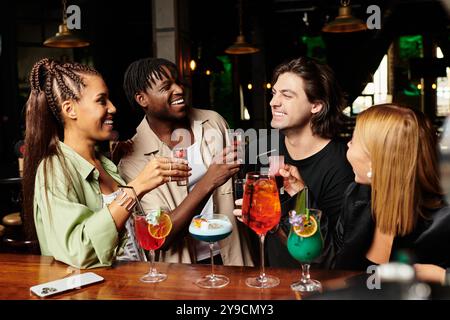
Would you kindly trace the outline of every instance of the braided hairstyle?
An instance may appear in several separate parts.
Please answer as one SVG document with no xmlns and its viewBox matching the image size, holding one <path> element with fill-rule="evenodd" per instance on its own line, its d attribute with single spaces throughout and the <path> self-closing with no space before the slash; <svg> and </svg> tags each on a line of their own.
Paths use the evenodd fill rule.
<svg viewBox="0 0 450 320">
<path fill-rule="evenodd" d="M 63 165 L 64 175 L 67 179 L 69 175 L 65 169 L 64 160 L 58 142 L 63 139 L 64 125 L 64 120 L 61 113 L 61 105 L 65 100 L 80 100 L 81 89 L 86 86 L 83 81 L 83 75 L 98 75 L 97 71 L 87 66 L 75 62 L 63 63 L 45 58 L 36 62 L 31 71 L 30 78 L 31 93 L 25 107 L 26 111 L 25 151 L 23 185 L 23 212 L 25 231 L 29 240 L 37 240 L 33 212 L 35 178 L 38 166 L 43 160 L 44 170 L 44 184 L 47 189 L 47 173 L 52 171 L 52 163 L 47 159 L 56 155 Z M 36 245 L 31 251 L 39 251 Z"/>
<path fill-rule="evenodd" d="M 152 88 L 156 81 L 165 78 L 169 78 L 173 77 L 177 82 L 179 76 L 177 68 L 175 64 L 168 60 L 160 58 L 146 58 L 135 61 L 130 64 L 125 73 L 124 78 L 123 87 L 128 100 L 130 104 L 140 109 L 140 105 L 136 102 L 135 97 L 136 94 L 144 91 L 148 88 Z M 164 69 L 167 68 L 170 74 Z"/>
</svg>

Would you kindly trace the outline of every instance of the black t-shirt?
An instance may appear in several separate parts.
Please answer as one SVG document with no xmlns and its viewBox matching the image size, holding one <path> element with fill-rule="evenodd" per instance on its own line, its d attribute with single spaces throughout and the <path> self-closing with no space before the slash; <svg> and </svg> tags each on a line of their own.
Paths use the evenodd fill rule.
<svg viewBox="0 0 450 320">
<path fill-rule="evenodd" d="M 333 139 L 321 150 L 315 154 L 305 159 L 299 160 L 295 160 L 290 157 L 285 145 L 285 137 L 280 133 L 278 150 L 272 152 L 272 154 L 278 152 L 285 157 L 285 163 L 293 165 L 297 167 L 305 183 L 308 187 L 311 207 L 322 210 L 321 229 L 325 241 L 323 255 L 315 261 L 314 265 L 323 268 L 330 268 L 329 261 L 327 261 L 329 244 L 328 243 L 328 230 L 334 230 L 339 216 L 345 191 L 350 183 L 354 181 L 354 174 L 351 167 L 346 158 L 347 147 L 345 142 L 339 139 Z M 278 236 L 269 232 L 266 238 L 266 257 L 267 265 L 275 267 L 287 267 L 298 268 L 300 265 L 289 253 L 286 246 L 281 242 Z M 291 198 L 287 193 L 280 196 L 282 208 L 282 217 L 280 225 L 288 236 L 290 225 L 288 219 L 288 211 L 294 208 L 296 196 Z M 260 163 L 252 166 L 247 165 L 245 170 L 258 170 L 261 165 Z M 269 146 L 268 150 L 273 150 L 272 146 Z"/>
</svg>

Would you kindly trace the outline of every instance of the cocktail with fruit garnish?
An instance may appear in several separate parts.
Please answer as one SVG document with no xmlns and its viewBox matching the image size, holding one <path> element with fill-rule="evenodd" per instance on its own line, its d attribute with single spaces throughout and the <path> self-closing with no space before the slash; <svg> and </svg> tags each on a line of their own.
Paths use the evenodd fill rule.
<svg viewBox="0 0 450 320">
<path fill-rule="evenodd" d="M 213 214 L 211 218 L 205 218 L 199 215 L 193 218 L 189 227 L 189 232 L 196 240 L 208 242 L 209 244 L 211 259 L 211 274 L 204 276 L 196 281 L 196 285 L 203 288 L 218 288 L 226 286 L 229 282 L 229 280 L 226 276 L 215 274 L 214 269 L 213 248 L 215 242 L 222 240 L 229 236 L 232 231 L 232 225 L 228 217 L 222 214 Z"/>
<path fill-rule="evenodd" d="M 136 211 L 133 213 L 136 235 L 139 243 L 142 248 L 149 251 L 150 257 L 150 269 L 149 273 L 140 278 L 142 282 L 149 282 L 151 283 L 160 282 L 166 279 L 167 275 L 159 272 L 154 268 L 155 250 L 159 249 L 163 244 L 172 227 L 171 219 L 169 213 L 170 211 L 166 208 L 151 209 L 145 213 L 141 211 Z"/>
<path fill-rule="evenodd" d="M 322 287 L 320 282 L 310 278 L 309 268 L 312 261 L 321 255 L 323 247 L 323 241 L 320 229 L 320 223 L 321 211 L 314 209 L 305 209 L 305 212 L 297 212 L 294 210 L 289 211 L 289 219 L 291 224 L 291 228 L 287 242 L 287 248 L 292 257 L 302 264 L 302 277 L 299 281 L 292 284 L 291 288 L 295 291 L 305 292 L 320 291 Z"/>
</svg>

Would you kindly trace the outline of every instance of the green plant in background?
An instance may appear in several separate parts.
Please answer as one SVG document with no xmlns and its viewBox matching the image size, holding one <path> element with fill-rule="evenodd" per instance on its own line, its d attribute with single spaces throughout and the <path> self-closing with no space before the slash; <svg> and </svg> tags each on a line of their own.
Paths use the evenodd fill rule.
<svg viewBox="0 0 450 320">
<path fill-rule="evenodd" d="M 412 36 L 403 36 L 399 38 L 399 55 L 400 59 L 406 62 L 411 58 L 423 58 L 423 39 L 421 35 L 414 35 Z"/>
<path fill-rule="evenodd" d="M 231 128 L 234 128 L 233 113 L 233 109 L 232 80 L 232 64 L 229 57 L 226 55 L 216 57 L 222 64 L 224 69 L 219 72 L 212 73 L 212 88 L 214 88 L 212 94 L 212 101 L 214 106 L 214 110 L 221 114 L 225 119 L 228 123 Z"/>
<path fill-rule="evenodd" d="M 420 35 L 412 35 L 410 36 L 403 36 L 399 37 L 398 43 L 400 63 L 401 69 L 407 75 L 409 68 L 409 63 L 410 59 L 419 58 L 423 58 L 423 37 Z M 408 80 L 408 83 L 405 83 L 402 92 L 405 96 L 412 97 L 417 97 L 421 96 L 421 90 L 417 88 L 415 84 Z"/>
<path fill-rule="evenodd" d="M 310 57 L 314 58 L 318 60 L 323 63 L 327 63 L 326 58 L 325 52 L 326 46 L 321 36 L 306 36 L 306 35 L 301 37 L 301 41 L 306 45 L 307 49 L 307 56 Z"/>
</svg>

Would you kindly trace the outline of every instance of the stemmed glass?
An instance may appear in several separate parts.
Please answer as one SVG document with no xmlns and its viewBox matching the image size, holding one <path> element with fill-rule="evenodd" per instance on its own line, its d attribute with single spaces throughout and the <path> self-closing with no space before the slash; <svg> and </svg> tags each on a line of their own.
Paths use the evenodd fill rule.
<svg viewBox="0 0 450 320">
<path fill-rule="evenodd" d="M 218 288 L 226 286 L 229 282 L 229 280 L 227 276 L 215 274 L 213 253 L 214 243 L 224 239 L 230 235 L 232 231 L 232 225 L 228 217 L 222 214 L 213 214 L 211 218 L 205 218 L 200 215 L 195 216 L 192 220 L 189 227 L 189 232 L 196 240 L 208 242 L 210 251 L 211 261 L 211 273 L 197 280 L 196 285 L 202 288 Z"/>
<path fill-rule="evenodd" d="M 133 215 L 136 235 L 139 243 L 142 248 L 149 251 L 150 259 L 150 269 L 148 273 L 139 279 L 143 282 L 154 283 L 163 281 L 167 278 L 166 274 L 158 272 L 154 266 L 155 254 L 155 250 L 159 249 L 163 244 L 172 227 L 172 223 L 170 217 L 170 209 L 161 207 L 163 208 L 152 209 L 145 212 L 142 210 L 134 210 Z"/>
<path fill-rule="evenodd" d="M 252 229 L 260 237 L 261 265 L 260 276 L 246 279 L 246 284 L 251 287 L 260 288 L 270 288 L 279 285 L 279 279 L 265 274 L 264 263 L 264 242 L 266 233 L 277 225 L 280 220 L 281 210 L 277 186 L 274 177 L 268 174 L 256 172 L 251 172 L 246 174 L 246 180 L 244 192 L 242 211 L 242 221 Z"/>
<path fill-rule="evenodd" d="M 302 267 L 302 276 L 300 280 L 291 285 L 292 290 L 302 292 L 306 292 L 321 291 L 322 287 L 319 281 L 311 279 L 309 271 L 311 262 L 321 255 L 323 247 L 323 240 L 320 228 L 321 211 L 316 209 L 307 209 L 303 212 L 296 212 L 294 209 L 289 212 L 291 227 L 287 242 L 287 248 L 292 257 L 301 263 Z"/>
</svg>

